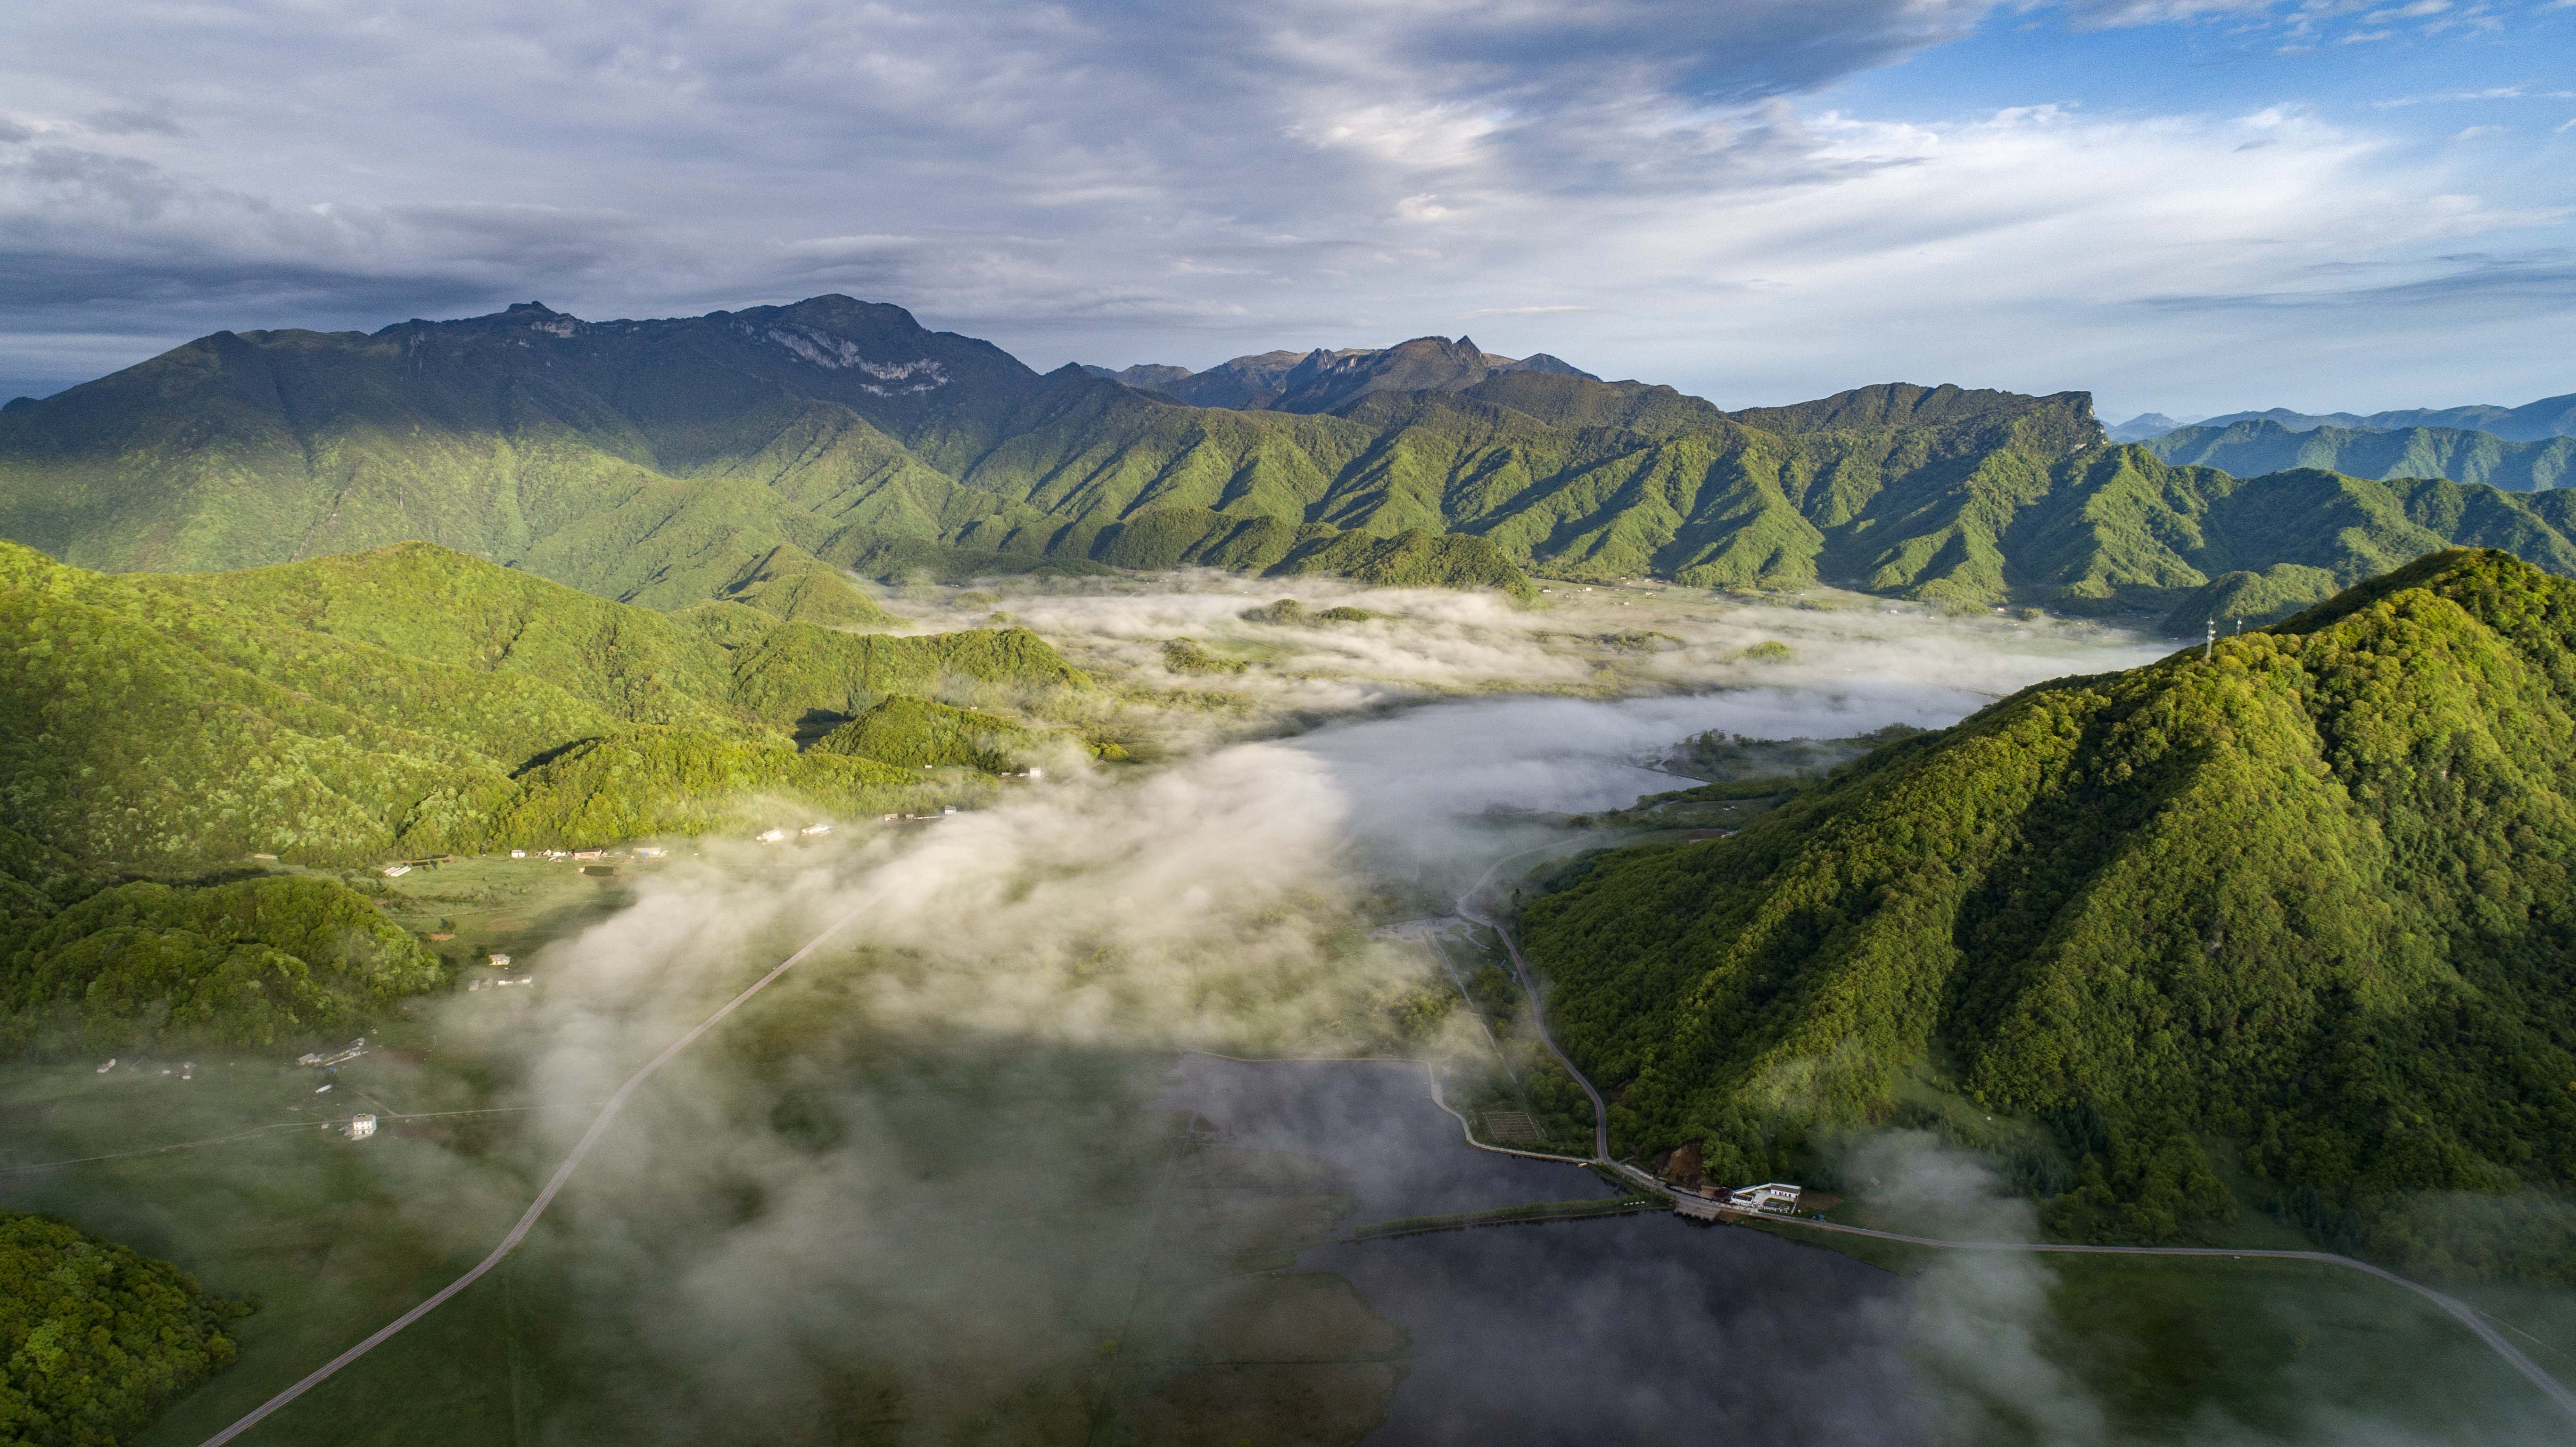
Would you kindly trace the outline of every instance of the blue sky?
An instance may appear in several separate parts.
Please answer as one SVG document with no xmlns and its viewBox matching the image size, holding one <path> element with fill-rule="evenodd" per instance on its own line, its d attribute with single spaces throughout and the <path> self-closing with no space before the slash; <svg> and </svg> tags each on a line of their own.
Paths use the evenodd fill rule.
<svg viewBox="0 0 2576 1447">
<path fill-rule="evenodd" d="M 216 328 L 364 328 L 536 298 L 588 317 L 670 315 L 844 290 L 1001 343 L 1032 363 L 1214 362 L 1241 352 L 1471 334 L 1491 351 L 1550 351 L 1605 375 L 1667 382 L 1730 405 L 1787 401 L 1884 379 L 2095 392 L 2105 414 L 2512 403 L 2576 388 L 2576 3 L 2207 0 L 1602 0 L 1598 3 L 1155 0 L 1076 6 L 1009 0 L 506 3 L 502 0 L 158 0 L 13 9 L 0 19 L 0 395 L 54 390 Z"/>
</svg>

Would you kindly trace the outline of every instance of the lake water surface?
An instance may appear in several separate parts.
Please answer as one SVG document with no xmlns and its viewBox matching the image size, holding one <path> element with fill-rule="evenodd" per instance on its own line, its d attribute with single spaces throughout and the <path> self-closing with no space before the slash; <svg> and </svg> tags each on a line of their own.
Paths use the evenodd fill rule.
<svg viewBox="0 0 2576 1447">
<path fill-rule="evenodd" d="M 1408 1371 L 1372 1444 L 1573 1444 L 1693 1442 L 1735 1433 L 1788 1441 L 1906 1443 L 1926 1435 L 1926 1408 L 1902 1356 L 1905 1281 L 1835 1253 L 1739 1228 L 1697 1226 L 1658 1212 L 1603 1220 L 1483 1228 L 1307 1250 L 1298 1267 L 1346 1275 L 1375 1309 L 1411 1333 Z M 1216 1122 L 1227 1145 L 1297 1152 L 1331 1162 L 1354 1197 L 1353 1222 L 1620 1194 L 1582 1168 L 1510 1157 L 1467 1146 L 1454 1119 L 1430 1102 L 1421 1067 L 1399 1063 L 1235 1062 L 1193 1055 L 1182 1063 L 1171 1100 Z"/>
</svg>

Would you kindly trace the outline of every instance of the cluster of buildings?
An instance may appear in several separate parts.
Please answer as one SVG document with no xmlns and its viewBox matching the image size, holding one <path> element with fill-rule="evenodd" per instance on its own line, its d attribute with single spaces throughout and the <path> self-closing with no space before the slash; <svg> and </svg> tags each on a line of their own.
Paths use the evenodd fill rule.
<svg viewBox="0 0 2576 1447">
<path fill-rule="evenodd" d="M 332 1069 L 365 1053 L 366 1040 L 362 1035 L 337 1052 L 320 1052 L 308 1053 L 298 1057 L 296 1063 L 299 1067 Z"/>
</svg>

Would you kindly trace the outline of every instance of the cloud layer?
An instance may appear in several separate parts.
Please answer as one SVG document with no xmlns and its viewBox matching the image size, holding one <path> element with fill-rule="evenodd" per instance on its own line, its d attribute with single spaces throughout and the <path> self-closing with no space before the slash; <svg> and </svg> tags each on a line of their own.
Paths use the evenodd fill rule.
<svg viewBox="0 0 2576 1447">
<path fill-rule="evenodd" d="M 1210 361 L 1266 346 L 1376 344 L 1433 331 L 1679 384 L 1729 402 L 1781 400 L 1888 377 L 2155 392 L 2173 405 L 2240 406 L 2291 368 L 2363 338 L 2484 337 L 2469 374 L 2383 355 L 2333 398 L 2341 406 L 2473 400 L 2432 391 L 2484 382 L 2508 403 L 2545 387 L 2544 318 L 2570 306 L 2565 186 L 2523 138 L 2524 173 L 2466 153 L 2519 132 L 2419 145 L 2395 118 L 2460 135 L 2452 101 L 2349 117 L 2262 89 L 2157 112 L 2074 65 L 2040 83 L 1849 97 L 1854 81 L 2029 19 L 1983 0 L 1850 0 L 1534 5 L 908 3 L 409 8 L 260 2 L 27 15 L 0 24 L 0 376 L 65 381 L 213 327 L 373 325 L 535 297 L 594 316 L 673 313 L 837 290 L 908 305 L 935 323 L 989 336 L 1035 361 Z M 2090 0 L 2034 16 L 2055 45 L 2098 32 L 2224 34 L 2265 49 L 2504 22 L 2484 6 Z M 2455 90 L 2545 107 L 2549 88 L 2521 75 Z M 2541 36 L 2576 23 L 2516 11 Z"/>
</svg>

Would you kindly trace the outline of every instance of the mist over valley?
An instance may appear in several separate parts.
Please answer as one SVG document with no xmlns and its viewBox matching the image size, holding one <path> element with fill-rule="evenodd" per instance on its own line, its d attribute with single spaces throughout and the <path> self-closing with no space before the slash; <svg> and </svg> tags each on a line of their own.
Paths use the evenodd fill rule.
<svg viewBox="0 0 2576 1447">
<path fill-rule="evenodd" d="M 105 4 L 0 14 L 0 1447 L 1565 1447 L 1706 1441 L 1974 1447 L 2537 1447 L 2576 1425 L 2576 278 L 2576 9 L 2566 0 L 1885 0 L 1489 7 L 1253 3 L 419 6 Z"/>
</svg>

